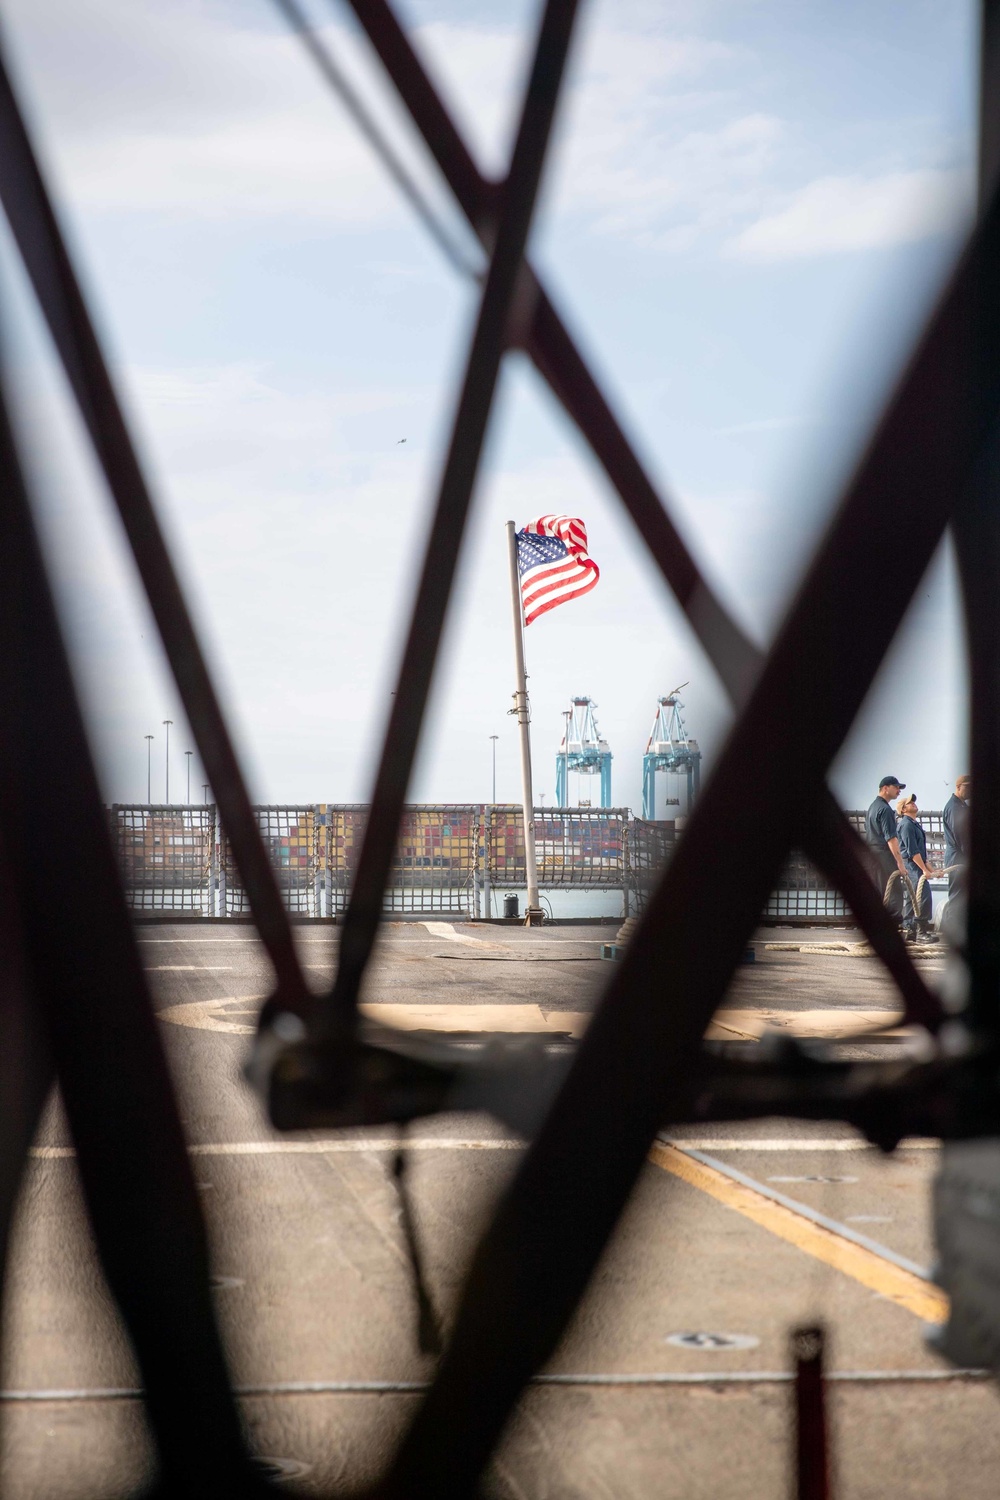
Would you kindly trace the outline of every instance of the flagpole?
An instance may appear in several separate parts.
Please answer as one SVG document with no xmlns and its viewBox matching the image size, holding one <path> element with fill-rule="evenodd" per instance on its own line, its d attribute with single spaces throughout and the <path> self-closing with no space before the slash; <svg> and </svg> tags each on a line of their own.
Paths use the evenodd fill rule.
<svg viewBox="0 0 1000 1500">
<path fill-rule="evenodd" d="M 530 736 L 530 718 L 525 665 L 523 633 L 523 614 L 517 554 L 516 523 L 510 520 L 506 524 L 508 548 L 517 689 L 514 695 L 514 714 L 519 726 L 527 899 L 526 925 L 538 925 L 544 919 L 539 900 L 534 828 Z"/>
</svg>

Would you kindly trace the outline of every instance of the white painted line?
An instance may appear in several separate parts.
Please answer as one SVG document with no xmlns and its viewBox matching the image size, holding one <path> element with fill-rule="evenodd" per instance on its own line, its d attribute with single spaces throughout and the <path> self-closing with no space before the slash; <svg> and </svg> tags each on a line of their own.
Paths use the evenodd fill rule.
<svg viewBox="0 0 1000 1500">
<path fill-rule="evenodd" d="M 433 937 L 449 940 L 461 944 L 467 944 L 475 947 L 492 946 L 485 940 L 458 933 L 452 923 L 443 921 L 438 922 L 424 921 L 420 923 Z"/>
<path fill-rule="evenodd" d="M 508 1138 L 453 1138 L 449 1137 L 405 1138 L 396 1137 L 382 1138 L 347 1137 L 323 1141 L 279 1139 L 273 1140 L 192 1144 L 187 1148 L 191 1156 L 257 1156 L 307 1154 L 315 1155 L 374 1152 L 396 1152 L 401 1146 L 408 1151 L 443 1151 L 466 1150 L 501 1151 L 525 1149 L 525 1141 Z M 34 1158 L 50 1160 L 75 1158 L 75 1148 L 68 1146 L 42 1146 L 31 1148 L 29 1155 Z"/>
<path fill-rule="evenodd" d="M 718 1172 L 832 1233 L 853 1243 L 925 1281 L 932 1280 L 928 1269 L 901 1255 L 866 1235 L 757 1180 L 715 1157 L 682 1144 L 676 1148 Z"/>
<path fill-rule="evenodd" d="M 330 1154 L 396 1151 L 400 1146 L 399 1138 L 344 1137 L 321 1141 L 286 1139 L 195 1144 L 189 1146 L 189 1154 L 204 1156 L 256 1156 L 298 1154 Z M 770 1139 L 762 1141 L 715 1138 L 678 1139 L 663 1135 L 660 1140 L 693 1154 L 699 1150 L 756 1151 L 867 1151 L 883 1154 L 863 1140 L 790 1140 Z M 500 1151 L 524 1149 L 525 1142 L 511 1138 L 476 1138 L 430 1137 L 403 1139 L 404 1149 L 417 1151 L 472 1150 Z M 75 1149 L 70 1146 L 41 1146 L 31 1148 L 29 1156 L 39 1159 L 62 1159 L 75 1157 Z M 902 1140 L 898 1149 L 938 1149 L 940 1143 L 935 1140 L 914 1138 Z M 760 1191 L 762 1186 L 753 1179 L 747 1179 Z M 721 1171 L 726 1164 L 713 1162 Z"/>
<path fill-rule="evenodd" d="M 533 1377 L 530 1383 L 535 1386 L 594 1387 L 705 1386 L 725 1385 L 790 1384 L 794 1378 L 790 1371 L 747 1371 L 546 1374 Z M 237 1386 L 233 1390 L 238 1397 L 419 1393 L 430 1389 L 431 1381 L 372 1380 L 289 1381 Z M 967 1382 L 992 1380 L 992 1371 L 960 1368 L 903 1370 L 827 1371 L 825 1379 L 838 1383 L 889 1384 Z M 38 1403 L 140 1400 L 143 1395 L 141 1388 L 96 1387 L 92 1388 L 51 1388 L 0 1390 L 1 1403 Z"/>
<path fill-rule="evenodd" d="M 378 1152 L 394 1152 L 402 1148 L 407 1151 L 438 1151 L 471 1150 L 495 1151 L 524 1150 L 526 1144 L 523 1140 L 507 1138 L 485 1138 L 477 1139 L 440 1137 L 418 1138 L 395 1137 L 370 1139 L 349 1137 L 325 1141 L 275 1141 L 195 1144 L 189 1148 L 191 1154 L 203 1156 L 292 1154 L 328 1154 Z"/>
<path fill-rule="evenodd" d="M 400 1144 L 399 1138 L 345 1137 L 322 1141 L 285 1139 L 195 1144 L 188 1147 L 190 1154 L 201 1156 L 253 1156 L 307 1154 L 330 1154 L 396 1151 Z M 731 1139 L 683 1140 L 661 1135 L 660 1140 L 692 1153 L 700 1149 L 739 1151 L 744 1150 L 773 1151 L 878 1151 L 866 1142 L 854 1140 L 777 1140 L 755 1141 Z M 524 1149 L 524 1141 L 508 1138 L 474 1138 L 430 1137 L 426 1138 L 406 1138 L 403 1142 L 405 1149 L 418 1151 L 471 1150 L 499 1151 Z M 31 1148 L 29 1156 L 39 1159 L 51 1160 L 73 1158 L 76 1153 L 72 1146 L 41 1146 Z M 938 1149 L 939 1141 L 916 1138 L 902 1141 L 898 1149 Z"/>
<path fill-rule="evenodd" d="M 514 963 L 557 963 L 576 962 L 599 963 L 602 959 L 597 955 L 558 955 L 540 954 L 536 952 L 520 953 L 510 948 L 501 953 L 495 952 L 475 954 L 461 953 L 447 953 L 430 955 L 438 959 L 476 963 L 489 962 Z"/>
<path fill-rule="evenodd" d="M 147 967 L 146 972 L 232 972 L 232 966 L 180 965 L 155 965 Z"/>
<path fill-rule="evenodd" d="M 431 938 L 472 945 L 481 949 L 497 948 L 516 956 L 521 946 L 529 946 L 529 941 L 495 942 L 485 938 L 475 938 L 454 932 L 447 933 L 437 930 L 452 924 L 440 923 L 422 923 L 418 924 L 434 930 L 429 937 L 420 938 L 391 935 L 381 938 L 376 949 L 376 955 L 409 946 L 430 950 L 432 946 Z M 263 954 L 264 950 L 258 938 L 221 937 L 217 938 L 149 938 L 141 937 L 136 940 L 141 944 L 158 945 L 170 944 L 232 946 Z M 566 946 L 601 946 L 608 939 L 564 938 L 530 939 L 531 950 Z M 295 938 L 296 945 L 320 944 L 335 948 L 338 940 L 324 935 Z"/>
</svg>

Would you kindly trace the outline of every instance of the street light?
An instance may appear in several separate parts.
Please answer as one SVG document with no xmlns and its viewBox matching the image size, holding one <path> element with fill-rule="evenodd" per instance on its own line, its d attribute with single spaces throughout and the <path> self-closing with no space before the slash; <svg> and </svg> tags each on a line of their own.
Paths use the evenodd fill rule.
<svg viewBox="0 0 1000 1500">
<path fill-rule="evenodd" d="M 187 784 L 186 803 L 189 807 L 191 803 L 191 759 L 193 755 L 193 751 L 187 750 L 185 754 L 187 761 Z"/>
<path fill-rule="evenodd" d="M 170 801 L 169 792 L 169 771 L 170 767 L 169 752 L 169 729 L 174 721 L 166 720 L 163 723 L 166 730 L 166 741 L 165 764 L 166 769 L 165 786 L 165 801 L 168 806 Z"/>
<path fill-rule="evenodd" d="M 496 805 L 496 745 L 498 737 L 495 733 L 489 737 L 492 742 L 492 802 Z"/>
<path fill-rule="evenodd" d="M 154 738 L 153 734 L 148 734 L 144 737 L 147 742 L 147 805 L 151 805 L 151 744 Z"/>
<path fill-rule="evenodd" d="M 210 785 L 209 783 L 203 783 L 203 802 L 207 805 L 207 795 Z"/>
</svg>

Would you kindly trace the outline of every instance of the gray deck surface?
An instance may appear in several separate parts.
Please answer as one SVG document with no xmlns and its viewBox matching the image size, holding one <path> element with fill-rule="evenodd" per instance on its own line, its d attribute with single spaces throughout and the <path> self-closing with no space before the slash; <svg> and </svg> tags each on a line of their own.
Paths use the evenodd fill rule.
<svg viewBox="0 0 1000 1500">
<path fill-rule="evenodd" d="M 594 1284 L 550 1371 L 567 1377 L 609 1376 L 610 1383 L 538 1386 L 525 1397 L 488 1482 L 491 1496 L 545 1500 L 581 1497 L 783 1500 L 789 1494 L 790 1388 L 770 1378 L 788 1369 L 787 1336 L 792 1324 L 821 1317 L 831 1331 L 831 1367 L 846 1378 L 831 1386 L 838 1500 L 996 1495 L 1000 1470 L 1000 1404 L 993 1384 L 953 1376 L 924 1346 L 920 1317 L 719 1198 L 650 1162 Z M 336 1138 L 275 1136 L 238 1073 L 255 1011 L 267 991 L 270 970 L 249 928 L 206 924 L 140 927 L 213 1240 L 218 1302 L 234 1375 L 257 1452 L 275 1458 L 308 1494 L 354 1486 L 378 1474 L 420 1398 L 406 1390 L 290 1392 L 295 1383 L 421 1382 L 433 1371 L 415 1345 L 413 1304 L 384 1130 Z M 139 1403 L 99 1393 L 136 1387 L 137 1374 L 94 1265 L 63 1125 L 53 1108 L 29 1169 L 13 1256 L 2 1379 L 5 1391 L 39 1398 L 4 1401 L 1 1488 L 8 1500 L 122 1495 L 141 1480 L 148 1459 Z M 439 1024 L 452 1024 L 441 1007 L 463 1007 L 471 1028 L 494 1007 L 534 1007 L 541 1026 L 557 1013 L 590 1011 L 612 966 L 596 957 L 615 929 L 555 927 L 538 931 L 466 925 L 389 924 L 364 997 L 369 1004 L 434 1008 Z M 669 1134 L 924 1267 L 931 1261 L 927 1192 L 938 1154 L 931 1142 L 912 1143 L 887 1160 L 842 1126 L 771 1120 L 744 1126 L 685 1127 Z M 415 1127 L 410 1182 L 432 1292 L 447 1320 L 478 1232 L 521 1151 L 493 1121 L 450 1116 Z M 792 1026 L 802 1013 L 871 1012 L 893 1020 L 893 993 L 873 959 L 770 952 L 763 945 L 789 935 L 769 930 L 759 934 L 757 963 L 742 969 L 726 1007 L 751 1029 L 761 1015 Z M 336 933 L 305 926 L 297 934 L 316 984 L 331 972 Z M 691 1331 L 747 1335 L 752 1347 L 704 1349 L 672 1345 L 670 1336 Z M 614 1384 L 615 1377 L 681 1377 L 690 1383 Z M 803 944 L 847 936 L 823 931 L 793 934 Z"/>
</svg>

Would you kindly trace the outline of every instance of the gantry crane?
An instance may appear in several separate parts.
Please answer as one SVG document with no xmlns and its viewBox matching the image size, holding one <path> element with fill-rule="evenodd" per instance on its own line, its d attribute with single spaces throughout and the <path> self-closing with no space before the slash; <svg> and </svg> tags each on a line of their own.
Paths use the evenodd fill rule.
<svg viewBox="0 0 1000 1500">
<path fill-rule="evenodd" d="M 563 807 L 569 806 L 569 771 L 575 771 L 587 775 L 600 775 L 600 808 L 611 808 L 611 767 L 612 755 L 607 741 L 600 737 L 594 714 L 595 703 L 590 697 L 573 697 L 570 701 L 570 708 L 564 711 L 566 727 L 557 757 L 556 778 L 556 806 Z"/>
<path fill-rule="evenodd" d="M 686 814 L 690 812 L 699 788 L 701 753 L 698 742 L 687 734 L 681 712 L 683 706 L 678 694 L 688 684 L 684 683 L 667 695 L 658 699 L 657 710 L 643 759 L 643 818 L 652 822 L 656 817 L 656 772 L 661 771 L 686 777 Z"/>
</svg>

